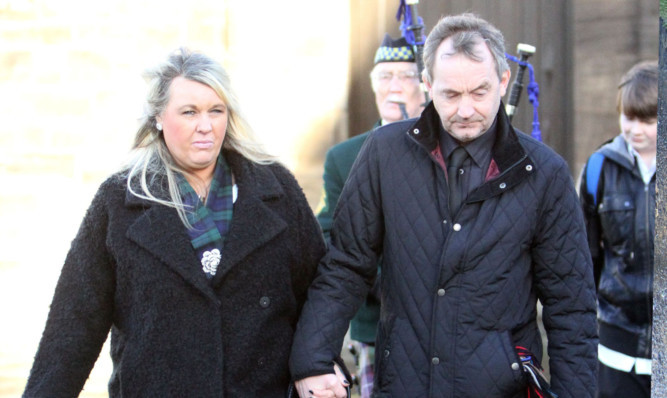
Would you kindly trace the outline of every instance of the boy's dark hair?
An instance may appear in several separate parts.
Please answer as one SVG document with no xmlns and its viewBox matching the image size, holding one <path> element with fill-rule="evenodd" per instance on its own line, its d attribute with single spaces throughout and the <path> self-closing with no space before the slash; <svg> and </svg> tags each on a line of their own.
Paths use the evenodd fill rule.
<svg viewBox="0 0 667 398">
<path fill-rule="evenodd" d="M 643 61 L 635 65 L 622 77 L 618 86 L 617 101 L 617 111 L 623 114 L 630 119 L 651 120 L 657 118 L 658 92 L 658 61 Z"/>
</svg>

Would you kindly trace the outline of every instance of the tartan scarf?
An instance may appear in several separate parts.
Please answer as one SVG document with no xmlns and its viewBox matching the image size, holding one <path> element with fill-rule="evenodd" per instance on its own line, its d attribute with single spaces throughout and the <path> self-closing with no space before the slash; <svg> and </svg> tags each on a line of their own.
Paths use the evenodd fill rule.
<svg viewBox="0 0 667 398">
<path fill-rule="evenodd" d="M 179 184 L 183 203 L 186 207 L 187 218 L 193 228 L 187 230 L 191 243 L 199 258 L 204 272 L 209 279 L 213 278 L 219 265 L 225 238 L 231 224 L 233 209 L 233 194 L 232 173 L 221 152 L 217 162 L 206 203 L 202 203 L 196 192 L 181 174 Z"/>
</svg>

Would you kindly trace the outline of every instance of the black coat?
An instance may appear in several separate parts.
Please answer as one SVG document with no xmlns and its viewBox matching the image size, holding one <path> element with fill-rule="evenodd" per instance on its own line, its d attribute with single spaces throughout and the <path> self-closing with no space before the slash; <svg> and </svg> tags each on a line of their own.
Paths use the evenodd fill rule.
<svg viewBox="0 0 667 398">
<path fill-rule="evenodd" d="M 295 378 L 324 373 L 340 348 L 348 320 L 360 304 L 375 274 L 377 256 L 384 255 L 381 277 L 382 309 L 376 349 L 375 397 L 512 397 L 525 395 L 525 381 L 514 345 L 524 346 L 541 359 L 542 347 L 536 320 L 536 303 L 539 298 L 544 306 L 543 318 L 548 335 L 552 387 L 560 398 L 593 396 L 596 384 L 597 346 L 595 288 L 582 213 L 567 164 L 549 147 L 512 128 L 501 106 L 498 113 L 496 139 L 492 151 L 491 178 L 472 192 L 453 220 L 448 213 L 446 173 L 432 152 L 438 148 L 439 117 L 431 103 L 418 120 L 393 123 L 372 132 L 361 152 L 339 200 L 328 253 L 321 262 L 296 332 L 290 365 Z"/>
<path fill-rule="evenodd" d="M 633 357 L 651 358 L 653 293 L 656 178 L 655 174 L 648 184 L 644 183 L 633 155 L 629 153 L 625 139 L 620 135 L 596 151 L 604 156 L 604 161 L 597 179 L 597 202 L 593 197 L 588 186 L 589 177 L 585 168 L 581 179 L 580 192 L 588 233 L 591 252 L 596 273 L 599 277 L 598 299 L 601 343 L 607 347 Z"/>
<path fill-rule="evenodd" d="M 290 378 L 287 363 L 294 329 L 307 291 L 324 248 L 321 231 L 296 180 L 281 165 L 259 166 L 234 153 L 227 152 L 225 156 L 233 172 L 238 189 L 231 226 L 225 242 L 220 265 L 212 282 L 205 277 L 184 226 L 174 209 L 139 199 L 127 192 L 124 178 L 114 175 L 100 187 L 73 243 L 60 276 L 46 326 L 25 392 L 26 397 L 70 397 L 78 395 L 111 328 L 111 353 L 114 369 L 109 386 L 110 397 L 284 397 Z"/>
</svg>

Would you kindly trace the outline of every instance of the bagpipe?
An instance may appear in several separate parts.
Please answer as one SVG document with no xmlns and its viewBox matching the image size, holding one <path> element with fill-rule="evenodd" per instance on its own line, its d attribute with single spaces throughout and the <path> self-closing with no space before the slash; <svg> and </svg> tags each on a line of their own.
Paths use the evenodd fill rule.
<svg viewBox="0 0 667 398">
<path fill-rule="evenodd" d="M 506 105 L 505 110 L 511 122 L 518 106 L 522 91 L 524 86 L 523 81 L 526 68 L 529 72 L 529 82 L 526 88 L 529 100 L 533 107 L 533 118 L 531 136 L 541 142 L 541 135 L 538 111 L 539 103 L 539 87 L 535 79 L 534 67 L 526 60 L 535 53 L 536 49 L 534 46 L 520 42 L 517 47 L 518 58 L 509 54 L 505 54 L 507 59 L 517 63 L 517 72 L 510 88 L 509 97 Z"/>
<path fill-rule="evenodd" d="M 420 81 L 420 86 L 425 96 L 425 101 L 424 105 L 428 104 L 429 100 L 429 96 L 423 81 L 422 73 L 424 69 L 423 53 L 423 49 L 426 38 L 423 32 L 425 27 L 423 19 L 419 16 L 417 6 L 420 0 L 400 0 L 400 2 L 396 17 L 397 21 L 401 21 L 400 28 L 402 35 L 405 39 L 412 47 L 413 52 L 418 69 L 418 73 Z"/>
<path fill-rule="evenodd" d="M 506 58 L 518 64 L 514 80 L 511 85 L 508 99 L 505 109 L 511 122 L 518 106 L 522 91 L 524 87 L 523 82 L 526 68 L 529 72 L 529 82 L 526 88 L 529 100 L 533 107 L 533 119 L 531 136 L 541 142 L 541 135 L 538 111 L 539 103 L 539 87 L 536 81 L 533 66 L 528 62 L 528 58 L 534 54 L 536 50 L 534 46 L 520 42 L 517 46 L 518 58 L 506 53 Z M 426 38 L 423 32 L 425 27 L 423 20 L 419 15 L 417 6 L 420 0 L 400 0 L 399 6 L 396 17 L 398 21 L 401 21 L 400 28 L 403 36 L 412 47 L 417 64 L 421 87 L 425 94 L 425 104 L 429 103 L 429 97 L 423 81 L 422 73 L 424 68 L 423 55 L 423 49 Z M 403 105 L 401 109 L 404 115 L 407 116 Z"/>
</svg>

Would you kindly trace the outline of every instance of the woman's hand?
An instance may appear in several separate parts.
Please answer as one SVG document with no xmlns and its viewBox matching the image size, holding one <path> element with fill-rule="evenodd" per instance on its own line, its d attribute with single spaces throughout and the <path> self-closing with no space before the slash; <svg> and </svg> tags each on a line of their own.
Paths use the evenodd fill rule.
<svg viewBox="0 0 667 398">
<path fill-rule="evenodd" d="M 335 374 L 327 374 L 309 377 L 295 382 L 295 386 L 300 398 L 347 398 L 349 382 L 343 374 L 338 365 L 334 365 Z"/>
</svg>

